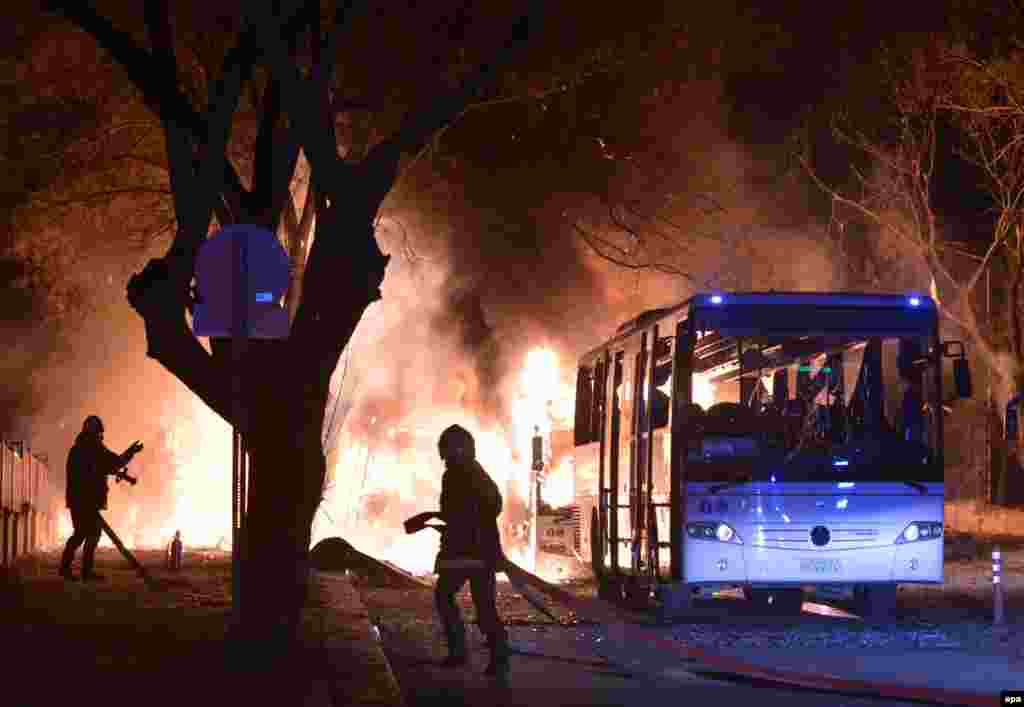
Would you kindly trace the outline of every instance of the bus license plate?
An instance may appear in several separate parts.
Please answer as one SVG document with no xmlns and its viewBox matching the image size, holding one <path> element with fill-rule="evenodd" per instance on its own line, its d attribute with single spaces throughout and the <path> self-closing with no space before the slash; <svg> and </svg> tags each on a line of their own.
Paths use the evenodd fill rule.
<svg viewBox="0 0 1024 707">
<path fill-rule="evenodd" d="M 802 559 L 800 565 L 801 571 L 819 574 L 838 574 L 842 571 L 841 562 L 837 559 Z"/>
</svg>

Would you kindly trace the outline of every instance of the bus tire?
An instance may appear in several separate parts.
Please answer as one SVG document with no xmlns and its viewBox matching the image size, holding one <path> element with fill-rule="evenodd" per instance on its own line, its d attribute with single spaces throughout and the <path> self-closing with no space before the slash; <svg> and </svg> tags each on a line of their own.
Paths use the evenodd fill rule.
<svg viewBox="0 0 1024 707">
<path fill-rule="evenodd" d="M 889 620 L 894 616 L 896 607 L 897 584 L 873 584 L 871 585 L 858 585 L 855 589 L 855 600 L 857 613 L 864 621 L 879 622 L 884 622 Z"/>
<path fill-rule="evenodd" d="M 803 588 L 758 588 L 746 587 L 744 592 L 746 597 L 754 606 L 757 610 L 772 613 L 779 613 L 788 615 L 801 613 L 803 601 Z"/>
</svg>

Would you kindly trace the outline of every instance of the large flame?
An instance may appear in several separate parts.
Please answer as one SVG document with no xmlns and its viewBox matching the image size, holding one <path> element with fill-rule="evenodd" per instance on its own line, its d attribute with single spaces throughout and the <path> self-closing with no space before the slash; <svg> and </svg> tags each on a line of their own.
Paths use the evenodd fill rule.
<svg viewBox="0 0 1024 707">
<path fill-rule="evenodd" d="M 384 434 L 384 442 L 373 444 L 361 439 L 344 438 L 343 451 L 331 472 L 331 479 L 314 532 L 314 541 L 332 535 L 342 535 L 363 551 L 415 573 L 431 572 L 440 537 L 431 530 L 405 536 L 400 522 L 414 513 L 437 508 L 443 464 L 436 453 L 436 440 L 441 428 L 453 423 L 469 428 L 475 435 L 478 459 L 500 488 L 505 499 L 505 509 L 499 522 L 505 530 L 505 550 L 509 558 L 531 571 L 535 569 L 535 552 L 522 525 L 522 500 L 529 499 L 533 438 L 538 432 L 543 439 L 548 476 L 542 491 L 544 502 L 556 507 L 572 503 L 575 494 L 574 471 L 571 456 L 554 461 L 551 456 L 551 431 L 570 426 L 575 390 L 561 380 L 556 353 L 546 348 L 535 348 L 528 353 L 510 407 L 511 428 L 489 425 L 473 412 L 459 408 L 418 411 Z"/>
<path fill-rule="evenodd" d="M 548 348 L 534 348 L 527 354 L 509 409 L 509 427 L 486 423 L 473 411 L 458 407 L 416 410 L 400 421 L 371 418 L 370 433 L 351 424 L 343 430 L 337 458 L 333 460 L 323 503 L 314 524 L 313 541 L 340 534 L 364 552 L 419 574 L 431 573 L 440 537 L 432 530 L 406 536 L 401 521 L 415 513 L 437 508 L 443 464 L 437 454 L 436 440 L 441 429 L 455 422 L 474 432 L 478 459 L 500 488 L 506 503 L 499 523 L 505 530 L 504 543 L 507 556 L 530 571 L 536 570 L 535 548 L 529 546 L 523 523 L 530 490 L 533 436 L 539 432 L 544 441 L 546 476 L 542 491 L 543 501 L 556 508 L 574 502 L 575 478 L 572 456 L 551 457 L 551 435 L 554 430 L 570 428 L 575 389 L 562 380 L 556 353 Z M 178 529 L 188 547 L 231 547 L 231 427 L 193 396 L 182 394 L 176 410 L 166 418 L 168 457 L 174 461 L 172 504 L 157 515 L 132 505 L 121 519 L 125 544 L 136 547 L 165 547 Z M 65 518 L 61 530 L 71 533 Z"/>
</svg>

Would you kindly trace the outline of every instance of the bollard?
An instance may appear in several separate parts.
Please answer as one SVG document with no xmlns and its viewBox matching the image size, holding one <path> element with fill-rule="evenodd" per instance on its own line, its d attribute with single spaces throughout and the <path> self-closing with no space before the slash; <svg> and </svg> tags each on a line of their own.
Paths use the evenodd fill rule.
<svg viewBox="0 0 1024 707">
<path fill-rule="evenodd" d="M 1001 581 L 1002 569 L 1002 563 L 1001 554 L 998 546 L 995 546 L 992 552 L 992 577 L 994 596 L 994 607 L 993 622 L 995 626 L 1003 626 L 1005 621 L 1004 610 L 1004 595 L 1003 586 Z"/>
</svg>

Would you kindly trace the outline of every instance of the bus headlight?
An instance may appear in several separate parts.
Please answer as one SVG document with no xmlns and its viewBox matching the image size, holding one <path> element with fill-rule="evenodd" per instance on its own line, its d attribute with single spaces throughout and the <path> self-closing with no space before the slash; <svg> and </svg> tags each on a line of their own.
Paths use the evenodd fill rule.
<svg viewBox="0 0 1024 707">
<path fill-rule="evenodd" d="M 690 538 L 696 539 L 717 541 L 726 543 L 737 544 L 743 544 L 741 539 L 737 532 L 729 525 L 723 522 L 709 521 L 691 523 L 687 525 L 687 533 Z"/>
<path fill-rule="evenodd" d="M 922 540 L 926 540 L 941 537 L 943 528 L 942 523 L 921 521 L 916 521 L 909 524 L 895 540 L 895 544 L 900 544 Z"/>
</svg>

